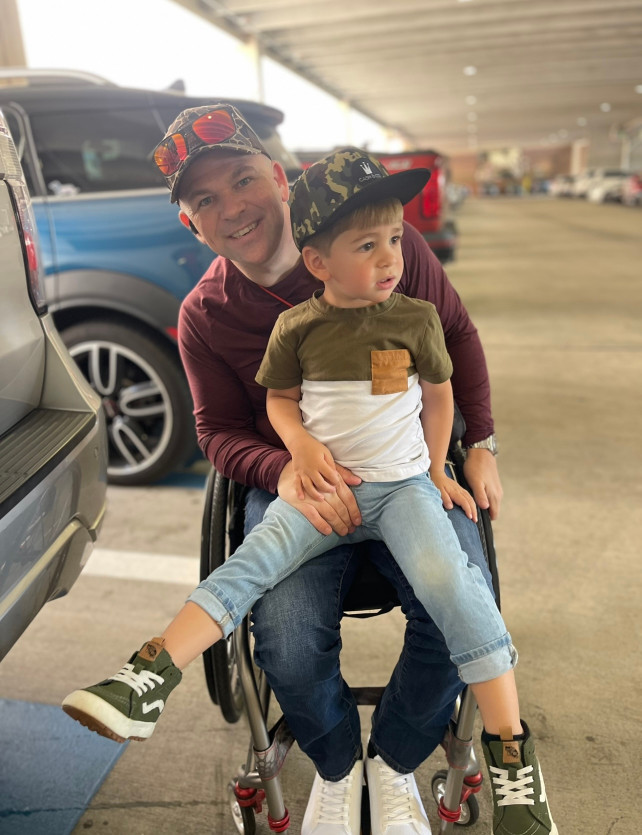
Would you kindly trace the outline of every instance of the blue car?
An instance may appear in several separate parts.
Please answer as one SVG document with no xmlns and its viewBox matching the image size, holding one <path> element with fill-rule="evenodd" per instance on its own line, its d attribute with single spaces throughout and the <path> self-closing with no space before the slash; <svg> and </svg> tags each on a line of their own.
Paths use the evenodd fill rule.
<svg viewBox="0 0 642 835">
<path fill-rule="evenodd" d="M 180 303 L 208 267 L 213 254 L 180 224 L 163 180 L 152 161 L 151 152 L 171 122 L 183 108 L 216 102 L 217 98 L 189 97 L 178 91 L 153 91 L 119 87 L 92 75 L 73 72 L 47 73 L 22 69 L 0 69 L 0 106 L 11 130 L 28 183 L 44 258 L 46 302 L 62 338 L 87 380 L 102 399 L 109 437 L 108 477 L 111 483 L 133 485 L 155 482 L 193 457 L 196 450 L 191 398 L 177 350 L 177 322 Z M 297 159 L 286 151 L 276 131 L 284 116 L 279 110 L 251 102 L 226 99 L 240 110 L 258 133 L 272 157 L 282 162 L 291 177 L 301 170 Z"/>
</svg>

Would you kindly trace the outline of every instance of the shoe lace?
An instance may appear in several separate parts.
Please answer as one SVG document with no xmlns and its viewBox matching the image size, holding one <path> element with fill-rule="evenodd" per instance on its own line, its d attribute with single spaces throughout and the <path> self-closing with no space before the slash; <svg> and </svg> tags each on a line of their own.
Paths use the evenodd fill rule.
<svg viewBox="0 0 642 835">
<path fill-rule="evenodd" d="M 135 690 L 138 696 L 142 696 L 146 692 L 155 688 L 157 684 L 161 685 L 164 684 L 164 678 L 155 673 L 145 669 L 135 672 L 133 664 L 127 663 L 120 671 L 110 678 L 110 680 L 122 682 Z"/>
<path fill-rule="evenodd" d="M 414 794 L 412 788 L 412 774 L 400 774 L 384 764 L 380 764 L 380 784 L 383 814 L 386 823 L 411 823 L 415 821 Z"/>
<path fill-rule="evenodd" d="M 324 780 L 319 794 L 318 823 L 324 823 L 349 825 L 349 801 L 353 779 L 353 774 L 351 773 L 341 780 L 334 782 Z"/>
<path fill-rule="evenodd" d="M 515 779 L 511 779 L 508 770 L 494 767 L 490 767 L 490 772 L 496 775 L 492 781 L 495 786 L 495 794 L 502 799 L 497 801 L 497 806 L 522 805 L 534 805 L 533 765 L 516 770 Z"/>
</svg>

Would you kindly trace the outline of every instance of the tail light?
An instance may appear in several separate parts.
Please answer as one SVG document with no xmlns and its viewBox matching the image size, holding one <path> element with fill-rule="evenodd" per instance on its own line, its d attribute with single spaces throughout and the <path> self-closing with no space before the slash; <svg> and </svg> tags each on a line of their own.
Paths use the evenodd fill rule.
<svg viewBox="0 0 642 835">
<path fill-rule="evenodd" d="M 441 161 L 438 157 L 433 164 L 431 177 L 422 191 L 420 197 L 420 211 L 423 216 L 427 218 L 432 218 L 439 217 L 441 213 L 443 200 L 444 180 L 444 172 L 441 166 Z"/>
<path fill-rule="evenodd" d="M 21 229 L 22 235 L 24 258 L 29 280 L 29 290 L 33 304 L 39 312 L 45 312 L 46 306 L 42 271 L 40 265 L 38 235 L 28 192 L 25 184 L 25 180 L 16 151 L 14 144 L 4 118 L 0 111 L 0 168 L 6 180 L 11 186 L 10 190 L 13 195 L 17 221 Z"/>
<path fill-rule="evenodd" d="M 25 185 L 14 186 L 14 193 L 19 223 L 22 229 L 22 233 L 25 261 L 28 272 L 30 294 L 35 308 L 41 313 L 45 312 L 46 304 L 43 275 L 40 260 L 38 235 L 28 193 Z"/>
</svg>

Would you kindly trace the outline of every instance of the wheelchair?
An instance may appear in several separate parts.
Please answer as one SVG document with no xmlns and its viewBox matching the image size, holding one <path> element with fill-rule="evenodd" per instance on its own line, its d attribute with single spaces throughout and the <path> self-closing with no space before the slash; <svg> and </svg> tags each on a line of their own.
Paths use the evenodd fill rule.
<svg viewBox="0 0 642 835">
<path fill-rule="evenodd" d="M 207 687 L 211 700 L 218 705 L 227 723 L 235 723 L 246 712 L 251 735 L 247 758 L 227 785 L 228 799 L 235 827 L 241 835 L 255 835 L 257 816 L 265 803 L 269 827 L 274 833 L 287 832 L 290 822 L 278 776 L 294 740 L 283 715 L 270 730 L 267 724 L 271 691 L 265 676 L 253 663 L 250 645 L 249 615 L 225 641 L 220 641 L 203 654 Z M 438 806 L 441 834 L 454 833 L 454 827 L 472 826 L 479 818 L 479 807 L 475 794 L 480 791 L 483 779 L 473 747 L 473 731 L 477 706 L 472 691 L 464 688 L 442 742 L 449 768 L 434 773 L 431 782 L 432 794 Z M 201 536 L 200 577 L 204 579 L 230 556 L 243 541 L 245 488 L 212 469 L 207 481 Z M 399 602 L 392 585 L 380 575 L 368 560 L 364 560 L 346 598 L 343 615 L 353 617 L 369 617 L 391 611 Z M 478 508 L 478 529 L 491 576 L 498 607 L 500 602 L 495 550 L 489 512 Z M 463 474 L 464 452 L 459 441 L 451 443 L 447 464 L 455 480 L 466 486 Z M 375 705 L 383 692 L 383 687 L 352 687 L 352 692 L 359 705 Z"/>
</svg>

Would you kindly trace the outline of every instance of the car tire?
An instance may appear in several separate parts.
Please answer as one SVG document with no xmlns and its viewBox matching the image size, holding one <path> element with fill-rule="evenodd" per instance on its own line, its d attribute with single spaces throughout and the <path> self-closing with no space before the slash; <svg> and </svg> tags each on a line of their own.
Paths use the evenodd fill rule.
<svg viewBox="0 0 642 835">
<path fill-rule="evenodd" d="M 95 319 L 70 326 L 61 331 L 62 338 L 89 383 L 102 399 L 107 421 L 109 444 L 108 481 L 113 484 L 134 486 L 155 482 L 183 464 L 196 447 L 190 393 L 180 362 L 170 348 L 154 337 L 153 332 L 119 321 Z"/>
</svg>

